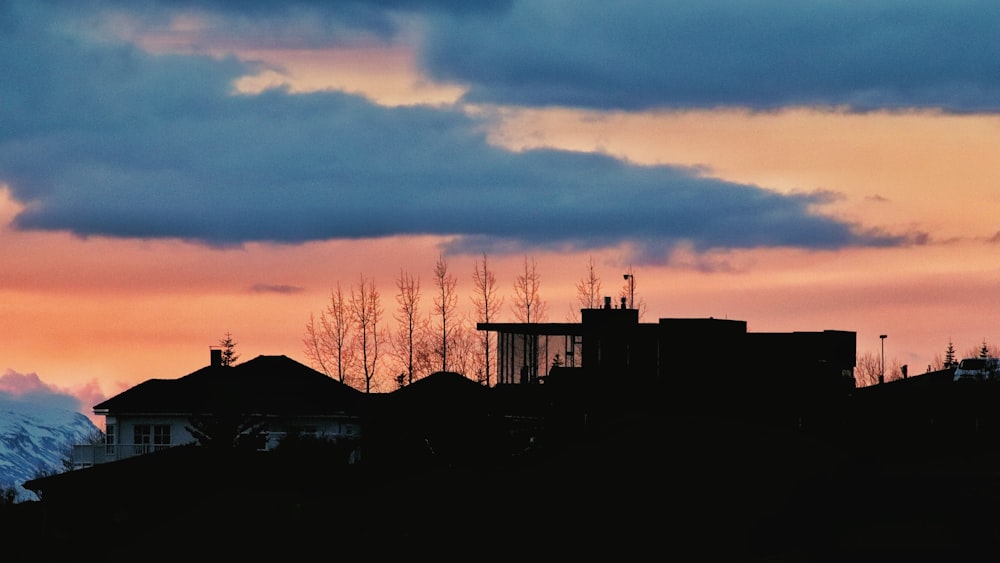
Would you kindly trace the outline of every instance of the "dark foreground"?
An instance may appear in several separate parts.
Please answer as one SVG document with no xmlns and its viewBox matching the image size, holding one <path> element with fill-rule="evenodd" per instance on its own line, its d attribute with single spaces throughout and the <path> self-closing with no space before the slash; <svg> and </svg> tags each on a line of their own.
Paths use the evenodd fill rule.
<svg viewBox="0 0 1000 563">
<path fill-rule="evenodd" d="M 871 428 L 856 439 L 828 439 L 790 428 L 779 428 L 713 417 L 681 416 L 623 417 L 603 431 L 548 450 L 499 463 L 452 466 L 426 464 L 376 469 L 334 464 L 314 452 L 276 455 L 179 448 L 156 461 L 98 477 L 79 470 L 79 481 L 34 503 L 23 503 L 0 511 L 5 545 L 38 556 L 75 555 L 90 559 L 119 553 L 154 560 L 188 556 L 279 557 L 287 561 L 348 556 L 503 560 L 586 559 L 688 561 L 795 561 L 994 560 L 1000 552 L 1000 459 L 996 442 L 967 434 L 947 446 L 938 439 L 922 449 L 918 439 L 893 443 L 892 432 Z"/>
<path fill-rule="evenodd" d="M 881 561 L 903 557 L 956 561 L 973 557 L 996 558 L 1000 537 L 998 458 L 986 447 L 912 457 L 878 456 L 847 451 L 787 430 L 752 427 L 719 420 L 663 418 L 647 428 L 658 440 L 596 440 L 489 469 L 446 468 L 368 472 L 338 466 L 324 469 L 321 459 L 304 458 L 276 463 L 231 456 L 197 456 L 183 461 L 201 464 L 197 470 L 165 465 L 161 473 L 67 499 L 21 504 L 4 513 L 3 532 L 8 546 L 40 554 L 150 551 L 158 556 L 216 554 L 303 557 L 318 551 L 328 557 L 343 555 L 447 557 L 460 559 L 604 557 L 616 560 L 632 559 L 742 561 Z"/>
</svg>

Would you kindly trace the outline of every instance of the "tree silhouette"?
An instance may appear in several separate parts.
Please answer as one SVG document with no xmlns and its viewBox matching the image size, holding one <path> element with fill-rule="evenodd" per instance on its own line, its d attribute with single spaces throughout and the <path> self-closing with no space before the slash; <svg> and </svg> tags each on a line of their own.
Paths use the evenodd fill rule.
<svg viewBox="0 0 1000 563">
<path fill-rule="evenodd" d="M 444 256 L 440 254 L 434 268 L 434 282 L 437 289 L 434 300 L 435 312 L 439 319 L 440 337 L 439 347 L 441 359 L 441 371 L 448 371 L 448 346 L 455 328 L 453 320 L 458 298 L 456 292 L 457 278 L 448 272 L 448 266 Z"/>
<path fill-rule="evenodd" d="M 400 326 L 394 342 L 394 346 L 404 366 L 405 371 L 402 379 L 397 378 L 397 385 L 412 384 L 414 379 L 416 347 L 418 343 L 420 323 L 419 311 L 420 289 L 419 278 L 415 278 L 410 274 L 401 270 L 396 282 L 397 292 L 396 296 L 397 306 L 395 317 Z"/>
<path fill-rule="evenodd" d="M 328 376 L 332 375 L 326 361 L 331 357 L 331 348 L 329 339 L 327 338 L 328 334 L 323 328 L 326 323 L 326 318 L 322 312 L 318 324 L 314 314 L 310 312 L 310 317 L 305 329 L 305 335 L 303 339 L 304 348 L 306 357 L 314 367 L 318 369 Z"/>
<path fill-rule="evenodd" d="M 470 322 L 466 314 L 462 314 L 453 319 L 449 340 L 449 359 L 448 366 L 450 371 L 465 375 L 476 372 L 484 361 L 483 352 L 481 348 L 481 335 L 477 333 L 474 324 Z M 483 378 L 476 379 L 481 382 Z"/>
<path fill-rule="evenodd" d="M 864 387 L 878 383 L 879 377 L 881 373 L 881 360 L 879 356 L 871 352 L 866 352 L 857 357 L 855 369 L 855 379 L 858 387 Z"/>
<path fill-rule="evenodd" d="M 540 276 L 533 258 L 524 257 L 523 272 L 517 276 L 514 286 L 514 294 L 513 313 L 518 322 L 527 323 L 544 321 L 546 304 L 541 300 L 539 291 L 540 285 Z"/>
<path fill-rule="evenodd" d="M 503 297 L 497 295 L 497 284 L 494 272 L 489 269 L 486 252 L 482 254 L 482 262 L 476 261 L 473 274 L 473 278 L 475 294 L 472 298 L 477 317 L 477 322 L 488 323 L 493 322 L 503 303 Z M 491 382 L 490 372 L 491 362 L 492 337 L 490 331 L 481 331 L 480 337 L 484 360 L 484 377 L 486 386 L 490 386 Z"/>
<path fill-rule="evenodd" d="M 225 335 L 225 338 L 219 341 L 222 351 L 222 365 L 228 367 L 234 366 L 239 358 L 240 356 L 234 352 L 237 342 L 233 340 L 231 333 L 227 331 Z"/>
<path fill-rule="evenodd" d="M 345 383 L 345 375 L 353 365 L 354 358 L 353 337 L 353 319 L 339 282 L 331 293 L 330 300 L 325 311 L 321 312 L 318 322 L 312 314 L 306 328 L 306 333 L 303 339 L 306 356 L 316 368 L 329 376 L 335 375 L 340 382 Z"/>
<path fill-rule="evenodd" d="M 944 368 L 947 369 L 956 366 L 957 362 L 955 354 L 955 349 L 953 343 L 951 339 L 949 339 L 948 346 L 946 350 L 944 361 Z"/>
<path fill-rule="evenodd" d="M 383 312 L 380 302 L 380 297 L 373 279 L 366 279 L 362 274 L 360 283 L 356 288 L 352 288 L 349 306 L 353 320 L 358 330 L 356 337 L 358 344 L 358 352 L 361 357 L 365 388 L 365 393 L 370 393 L 377 370 L 377 363 L 379 356 L 379 346 L 382 336 L 379 325 Z"/>
<path fill-rule="evenodd" d="M 573 308 L 570 313 L 570 321 L 579 322 L 581 318 L 580 309 L 595 309 L 601 307 L 601 281 L 597 273 L 593 257 L 591 256 L 588 261 L 585 274 L 576 285 L 576 299 L 577 307 Z"/>
<path fill-rule="evenodd" d="M 516 277 L 514 288 L 514 296 L 513 311 L 517 320 L 523 323 L 541 322 L 545 316 L 545 303 L 541 300 L 539 291 L 540 283 L 540 276 L 533 258 L 529 261 L 528 257 L 524 257 L 524 271 Z M 522 381 L 533 381 L 537 375 L 539 364 L 539 351 L 537 335 L 530 335 L 526 332 L 521 335 L 522 341 L 522 358 L 521 377 Z"/>
</svg>

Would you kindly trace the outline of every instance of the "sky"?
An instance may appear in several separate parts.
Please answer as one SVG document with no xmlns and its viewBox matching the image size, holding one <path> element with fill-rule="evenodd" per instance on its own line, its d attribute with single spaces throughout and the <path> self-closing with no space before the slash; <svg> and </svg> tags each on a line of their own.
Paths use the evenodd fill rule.
<svg viewBox="0 0 1000 563">
<path fill-rule="evenodd" d="M 472 271 L 485 254 L 508 304 L 526 258 L 536 262 L 549 321 L 565 322 L 576 305 L 576 286 L 593 259 L 605 293 L 617 298 L 629 270 L 647 323 L 672 316 L 743 319 L 751 332 L 855 330 L 859 354 L 877 354 L 917 375 L 942 358 L 950 341 L 960 356 L 1000 341 L 1000 174 L 995 162 L 1000 144 L 1000 7 L 988 1 L 891 0 L 878 2 L 591 0 L 377 0 L 264 2 L 221 0 L 7 0 L 0 2 L 0 358 L 9 394 L 25 386 L 77 399 L 81 411 L 148 378 L 178 378 L 208 364 L 208 349 L 231 332 L 241 358 L 283 354 L 303 362 L 305 323 L 325 308 L 333 288 L 373 279 L 391 316 L 396 277 L 405 270 L 420 280 L 428 313 L 435 261 L 443 257 L 458 281 L 461 307 L 471 309 Z M 514 321 L 509 305 L 498 320 Z"/>
</svg>

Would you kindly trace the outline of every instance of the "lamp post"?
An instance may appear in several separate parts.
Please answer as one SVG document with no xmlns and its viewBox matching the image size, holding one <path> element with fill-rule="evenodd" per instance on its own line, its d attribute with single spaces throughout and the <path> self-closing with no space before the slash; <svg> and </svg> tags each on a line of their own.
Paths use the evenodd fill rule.
<svg viewBox="0 0 1000 563">
<path fill-rule="evenodd" d="M 879 377 L 879 382 L 880 384 L 884 383 L 885 357 L 884 352 L 884 342 L 887 337 L 886 333 L 879 336 L 881 343 L 881 371 Z"/>
<path fill-rule="evenodd" d="M 634 310 L 634 274 L 629 274 L 627 273 L 623 275 L 625 281 L 629 281 L 629 308 Z"/>
</svg>

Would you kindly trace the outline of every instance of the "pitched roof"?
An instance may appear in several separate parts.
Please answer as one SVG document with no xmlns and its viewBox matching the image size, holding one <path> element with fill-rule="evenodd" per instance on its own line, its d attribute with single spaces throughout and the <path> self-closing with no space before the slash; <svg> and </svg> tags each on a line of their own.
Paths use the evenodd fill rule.
<svg viewBox="0 0 1000 563">
<path fill-rule="evenodd" d="M 437 398 L 444 396 L 452 398 L 483 394 L 486 387 L 470 379 L 459 373 L 447 371 L 439 371 L 419 379 L 408 385 L 394 391 L 393 394 L 397 396 L 417 397 L 422 395 L 426 397 Z"/>
<path fill-rule="evenodd" d="M 301 415 L 316 415 L 335 414 L 353 410 L 363 393 L 285 356 L 261 356 L 232 367 L 208 366 L 175 380 L 153 379 L 144 382 L 94 406 L 95 414 L 203 414 L 216 413 L 221 410 L 270 415 L 292 414 Z"/>
<path fill-rule="evenodd" d="M 477 382 L 455 372 L 438 371 L 392 392 L 388 397 L 390 408 L 408 410 L 450 411 L 457 409 L 467 409 L 484 408 L 488 395 L 489 389 Z"/>
</svg>

